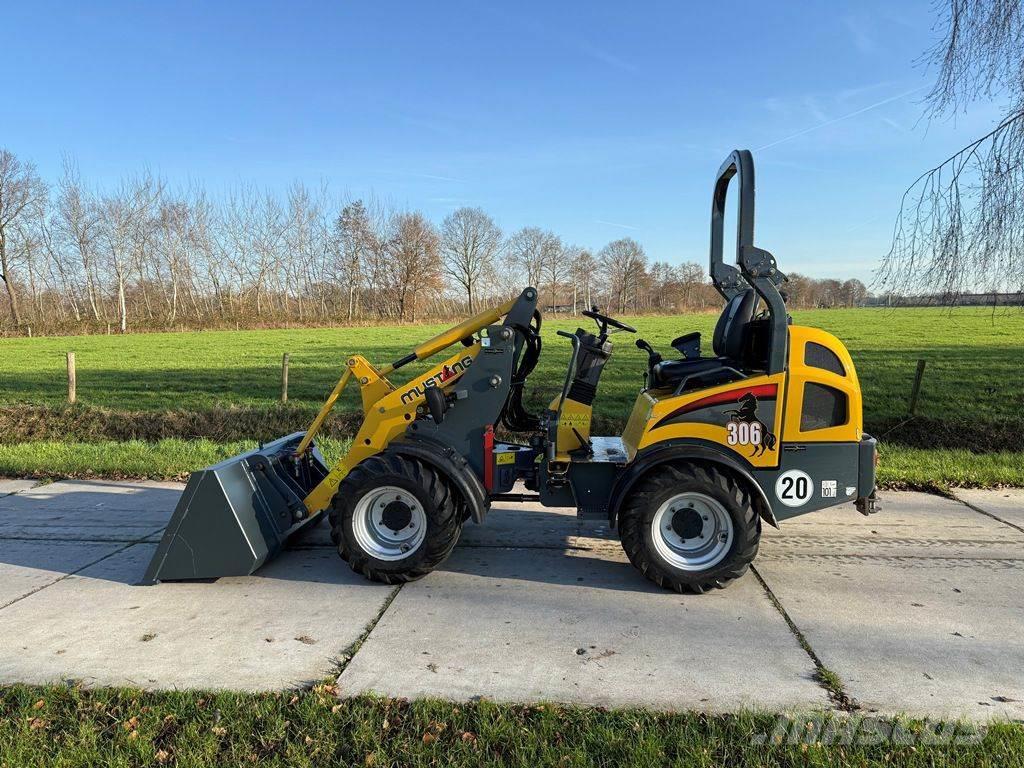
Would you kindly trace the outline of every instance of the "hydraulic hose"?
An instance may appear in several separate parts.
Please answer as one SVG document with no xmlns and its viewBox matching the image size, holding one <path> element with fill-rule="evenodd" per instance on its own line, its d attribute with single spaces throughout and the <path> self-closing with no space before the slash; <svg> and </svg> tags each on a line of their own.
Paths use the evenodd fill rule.
<svg viewBox="0 0 1024 768">
<path fill-rule="evenodd" d="M 533 322 L 527 326 L 515 326 L 516 330 L 523 335 L 524 342 L 523 353 L 511 378 L 509 396 L 498 420 L 511 432 L 529 432 L 538 430 L 540 426 L 540 419 L 526 410 L 523 404 L 523 391 L 526 381 L 538 363 L 542 346 L 542 341 L 540 333 L 542 321 L 540 312 L 536 309 L 533 314 Z"/>
</svg>

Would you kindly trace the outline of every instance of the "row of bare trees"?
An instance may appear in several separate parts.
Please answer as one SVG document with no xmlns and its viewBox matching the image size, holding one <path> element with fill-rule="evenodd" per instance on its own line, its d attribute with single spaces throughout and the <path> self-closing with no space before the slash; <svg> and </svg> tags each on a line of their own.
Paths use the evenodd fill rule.
<svg viewBox="0 0 1024 768">
<path fill-rule="evenodd" d="M 177 191 L 149 172 L 129 177 L 111 190 L 97 191 L 84 184 L 74 163 L 67 160 L 56 184 L 46 185 L 31 164 L 0 148 L 0 280 L 3 286 L 3 333 L 38 333 L 306 324 L 457 317 L 515 294 L 526 284 L 537 286 L 547 311 L 574 313 L 595 303 L 619 313 L 672 312 L 717 307 L 720 301 L 699 264 L 651 262 L 638 242 L 624 237 L 595 252 L 567 243 L 551 231 L 529 226 L 507 234 L 480 208 L 457 208 L 437 226 L 419 212 L 398 209 L 378 201 L 336 201 L 325 190 L 294 183 L 283 197 L 243 185 L 215 203 L 199 185 Z M 794 280 L 796 306 L 832 306 L 860 304 L 867 291 L 848 289 L 850 282 Z"/>
</svg>

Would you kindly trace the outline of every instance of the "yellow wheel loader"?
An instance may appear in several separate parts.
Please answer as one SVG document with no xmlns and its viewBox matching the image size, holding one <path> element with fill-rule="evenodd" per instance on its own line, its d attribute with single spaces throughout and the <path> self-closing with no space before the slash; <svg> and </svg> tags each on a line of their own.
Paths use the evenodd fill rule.
<svg viewBox="0 0 1024 768">
<path fill-rule="evenodd" d="M 575 507 L 581 517 L 608 520 L 635 568 L 666 589 L 699 592 L 722 586 L 743 574 L 756 555 L 762 525 L 850 501 L 865 515 L 875 511 L 876 440 L 863 433 L 861 392 L 851 356 L 839 340 L 820 329 L 791 325 L 781 289 L 787 279 L 770 253 L 754 246 L 754 169 L 749 151 L 735 151 L 721 167 L 714 185 L 709 276 L 726 302 L 709 343 L 693 332 L 674 339 L 671 353 L 661 354 L 641 338 L 634 343 L 649 355 L 646 370 L 637 372 L 638 394 L 621 436 L 591 435 L 592 408 L 616 334 L 637 332 L 632 326 L 594 310 L 583 312 L 597 327 L 557 333 L 572 346 L 565 381 L 543 413 L 528 413 L 522 391 L 541 354 L 541 317 L 534 288 L 423 343 L 407 355 L 379 368 L 358 354 L 348 358 L 339 381 L 309 429 L 193 474 L 147 572 L 147 582 L 250 574 L 283 547 L 288 538 L 326 515 L 340 556 L 365 577 L 390 584 L 420 578 L 446 560 L 467 520 L 482 524 L 493 502 L 533 500 L 552 507 Z M 348 453 L 331 468 L 326 465 L 313 439 L 347 384 L 358 384 L 365 417 Z M 738 181 L 736 265 L 723 259 L 725 201 L 731 180 Z M 444 352 L 449 355 L 405 385 L 396 386 L 386 377 L 394 371 Z M 514 491 L 520 481 L 528 493 Z"/>
</svg>

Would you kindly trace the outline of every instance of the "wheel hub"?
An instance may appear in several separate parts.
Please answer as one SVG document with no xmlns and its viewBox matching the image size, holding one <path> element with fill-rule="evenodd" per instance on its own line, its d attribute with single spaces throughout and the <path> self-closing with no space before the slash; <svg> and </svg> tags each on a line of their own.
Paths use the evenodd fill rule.
<svg viewBox="0 0 1024 768">
<path fill-rule="evenodd" d="M 728 554 L 733 545 L 734 529 L 732 519 L 724 505 L 712 496 L 694 491 L 687 491 L 672 496 L 659 506 L 651 522 L 650 532 L 655 549 L 668 565 L 684 571 L 705 571 L 720 563 Z"/>
<path fill-rule="evenodd" d="M 365 493 L 357 502 L 352 517 L 352 529 L 356 542 L 363 551 L 379 560 L 396 561 L 408 557 L 420 547 L 426 536 L 427 520 L 423 505 L 412 492 L 397 486 L 381 486 Z"/>
<path fill-rule="evenodd" d="M 383 525 L 395 532 L 400 531 L 408 526 L 412 520 L 412 510 L 407 504 L 400 500 L 396 500 L 387 504 L 384 508 L 381 516 Z"/>
<path fill-rule="evenodd" d="M 672 514 L 671 525 L 673 532 L 683 540 L 693 539 L 698 537 L 702 532 L 704 524 L 700 514 L 692 507 L 688 507 L 679 509 Z"/>
</svg>

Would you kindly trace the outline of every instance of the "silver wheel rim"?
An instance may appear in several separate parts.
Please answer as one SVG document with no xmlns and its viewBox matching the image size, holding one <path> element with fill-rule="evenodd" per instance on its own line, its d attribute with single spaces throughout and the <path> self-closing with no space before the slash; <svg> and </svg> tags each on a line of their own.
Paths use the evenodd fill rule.
<svg viewBox="0 0 1024 768">
<path fill-rule="evenodd" d="M 423 506 L 415 496 L 405 489 L 395 486 L 382 486 L 371 490 L 361 497 L 355 507 L 352 523 L 354 538 L 361 549 L 376 559 L 388 561 L 400 560 L 410 556 L 420 547 L 426 536 L 427 521 Z"/>
<path fill-rule="evenodd" d="M 709 569 L 723 560 L 731 548 L 734 536 L 733 522 L 725 507 L 717 500 L 705 494 L 694 492 L 685 492 L 673 496 L 660 506 L 651 523 L 651 534 L 657 553 L 669 564 L 678 569 L 688 571 L 701 571 Z"/>
</svg>

